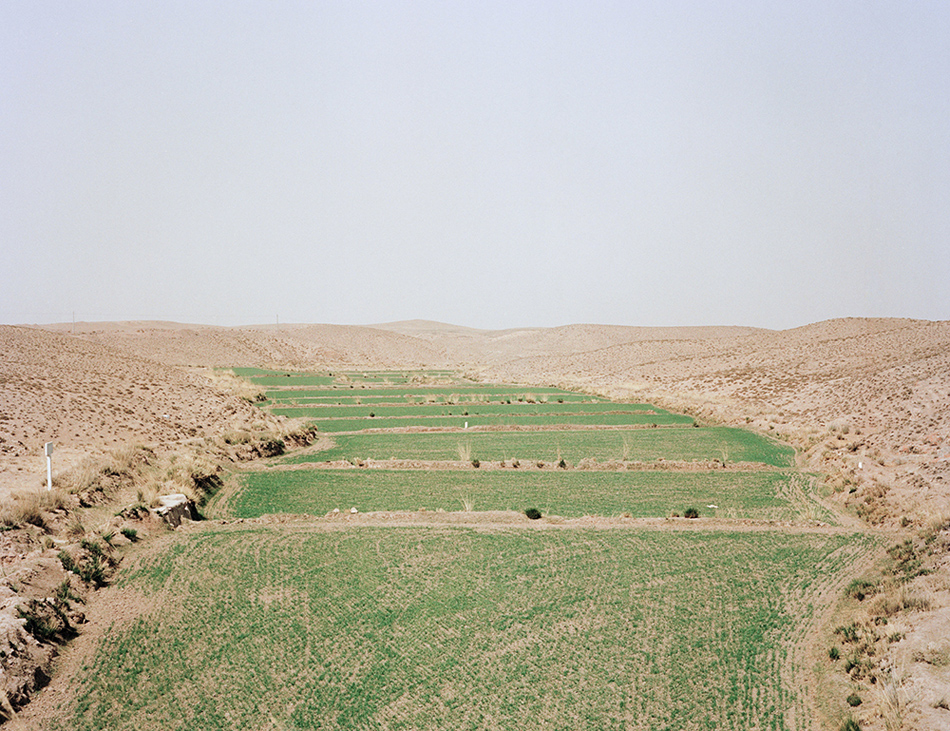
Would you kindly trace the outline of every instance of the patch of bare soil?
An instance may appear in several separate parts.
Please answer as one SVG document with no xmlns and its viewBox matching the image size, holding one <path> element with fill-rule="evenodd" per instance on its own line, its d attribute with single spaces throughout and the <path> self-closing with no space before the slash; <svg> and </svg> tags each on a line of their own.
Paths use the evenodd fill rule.
<svg viewBox="0 0 950 731">
<path fill-rule="evenodd" d="M 755 532 L 776 532 L 792 534 L 815 533 L 830 535 L 851 535 L 855 531 L 848 527 L 834 526 L 816 521 L 793 521 L 705 518 L 636 518 L 589 516 L 573 518 L 551 515 L 532 520 L 523 513 L 512 511 L 449 511 L 421 509 L 417 511 L 378 511 L 370 512 L 332 511 L 321 518 L 305 515 L 267 515 L 256 518 L 212 521 L 217 526 L 227 526 L 236 529 L 249 525 L 289 526 L 317 531 L 333 531 L 355 526 L 459 526 L 479 528 L 491 531 L 509 529 L 547 530 L 570 529 L 708 531 Z M 204 530 L 202 523 L 188 526 L 188 530 Z"/>
</svg>

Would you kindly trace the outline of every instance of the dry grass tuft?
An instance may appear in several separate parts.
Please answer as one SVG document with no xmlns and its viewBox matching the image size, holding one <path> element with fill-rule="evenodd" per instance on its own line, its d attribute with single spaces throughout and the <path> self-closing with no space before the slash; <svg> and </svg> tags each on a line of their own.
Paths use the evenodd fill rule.
<svg viewBox="0 0 950 731">
<path fill-rule="evenodd" d="M 47 513 L 66 508 L 66 499 L 61 490 L 57 489 L 50 490 L 39 489 L 12 493 L 12 499 L 5 502 L 0 508 L 0 524 L 8 528 L 18 528 L 29 524 L 45 529 L 47 525 Z"/>
<path fill-rule="evenodd" d="M 258 403 L 266 400 L 266 395 L 260 387 L 246 380 L 235 375 L 233 371 L 217 371 L 209 369 L 204 374 L 211 382 L 215 388 L 229 395 L 235 396 L 249 403 Z"/>
</svg>

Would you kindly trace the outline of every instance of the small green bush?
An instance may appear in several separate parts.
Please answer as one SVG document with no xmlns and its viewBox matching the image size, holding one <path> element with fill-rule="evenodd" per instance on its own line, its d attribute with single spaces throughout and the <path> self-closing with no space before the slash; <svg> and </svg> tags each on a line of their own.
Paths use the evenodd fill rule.
<svg viewBox="0 0 950 731">
<path fill-rule="evenodd" d="M 847 701 L 848 705 L 852 707 L 856 707 L 862 704 L 862 699 L 855 694 L 848 695 Z"/>
<path fill-rule="evenodd" d="M 473 468 L 478 469 L 480 466 L 480 460 L 476 458 L 471 461 Z"/>
<path fill-rule="evenodd" d="M 840 651 L 838 647 L 834 646 L 829 649 L 829 658 L 834 661 L 838 660 L 840 657 Z"/>
<path fill-rule="evenodd" d="M 99 555 L 93 555 L 91 559 L 81 565 L 78 570 L 78 574 L 84 580 L 100 588 L 106 584 L 106 574 L 107 568 L 106 564 Z"/>
<path fill-rule="evenodd" d="M 76 601 L 81 602 L 83 601 L 81 597 L 73 592 L 71 585 L 68 579 L 66 579 L 58 585 L 55 592 L 55 599 L 60 603 L 65 605 L 70 601 Z"/>
<path fill-rule="evenodd" d="M 99 543 L 92 539 L 82 538 L 80 541 L 80 546 L 94 556 L 102 556 L 103 551 Z"/>
<path fill-rule="evenodd" d="M 840 634 L 845 642 L 856 642 L 859 636 L 859 627 L 853 623 L 845 626 L 840 626 L 835 629 L 835 634 Z"/>
<path fill-rule="evenodd" d="M 120 531 L 129 541 L 133 542 L 137 541 L 138 537 L 136 529 L 131 527 L 123 527 Z"/>
<path fill-rule="evenodd" d="M 695 519 L 699 517 L 699 511 L 695 508 L 691 507 L 684 510 L 683 517 L 691 519 Z"/>
<path fill-rule="evenodd" d="M 525 512 L 525 514 L 529 519 L 534 520 L 540 519 L 542 516 L 541 512 L 535 508 L 528 508 Z"/>
<path fill-rule="evenodd" d="M 853 719 L 849 719 L 843 723 L 839 731 L 861 731 L 860 725 Z"/>
<path fill-rule="evenodd" d="M 58 557 L 64 569 L 68 572 L 72 572 L 76 573 L 76 565 L 74 560 L 70 554 L 65 551 L 59 551 Z"/>
</svg>

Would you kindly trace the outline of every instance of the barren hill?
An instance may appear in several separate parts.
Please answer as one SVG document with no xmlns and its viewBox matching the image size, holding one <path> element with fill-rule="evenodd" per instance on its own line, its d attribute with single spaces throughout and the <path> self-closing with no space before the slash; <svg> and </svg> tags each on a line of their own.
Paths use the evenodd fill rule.
<svg viewBox="0 0 950 731">
<path fill-rule="evenodd" d="M 34 483 L 45 469 L 40 455 L 43 443 L 51 441 L 57 444 L 57 464 L 77 452 L 97 452 L 131 442 L 162 443 L 173 442 L 207 433 L 217 433 L 254 420 L 266 420 L 260 411 L 244 400 L 224 393 L 202 375 L 155 362 L 121 349 L 57 333 L 32 328 L 0 326 L 0 476 L 4 483 L 15 482 L 16 473 L 27 473 Z M 24 465 L 15 461 L 20 456 L 28 459 Z"/>
<path fill-rule="evenodd" d="M 233 327 L 221 327 L 163 322 L 124 322 L 120 323 L 67 323 L 45 326 L 48 330 L 69 334 L 87 341 L 126 350 L 142 357 L 171 365 L 213 366 L 218 367 L 276 365 L 314 368 L 329 367 L 375 367 L 416 368 L 441 365 L 443 354 L 429 344 L 408 336 L 367 327 L 330 325 L 268 325 Z"/>
<path fill-rule="evenodd" d="M 374 327 L 422 339 L 443 350 L 447 361 L 457 367 L 467 365 L 478 367 L 490 364 L 499 364 L 531 357 L 557 357 L 579 355 L 617 345 L 651 341 L 683 340 L 714 341 L 725 338 L 738 337 L 766 331 L 743 327 L 682 327 L 660 328 L 583 324 L 577 324 L 548 328 L 519 328 L 500 330 L 481 330 L 417 320 L 379 325 Z"/>
</svg>

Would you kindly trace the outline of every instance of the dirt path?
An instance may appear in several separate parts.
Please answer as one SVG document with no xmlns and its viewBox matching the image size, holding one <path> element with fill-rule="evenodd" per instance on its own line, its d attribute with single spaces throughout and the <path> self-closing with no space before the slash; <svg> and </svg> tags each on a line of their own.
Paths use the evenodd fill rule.
<svg viewBox="0 0 950 731">
<path fill-rule="evenodd" d="M 523 513 L 514 511 L 462 511 L 452 512 L 420 510 L 416 511 L 383 511 L 362 513 L 338 512 L 319 518 L 308 515 L 266 515 L 258 518 L 218 519 L 189 525 L 187 531 L 202 531 L 209 527 L 239 530 L 249 525 L 260 526 L 289 527 L 317 531 L 335 531 L 361 527 L 469 527 L 487 531 L 498 530 L 645 530 L 691 532 L 775 532 L 789 534 L 853 535 L 856 531 L 848 527 L 830 525 L 817 521 L 760 521 L 748 519 L 686 518 L 633 518 L 588 516 L 573 518 L 550 515 L 537 520 L 528 519 Z"/>
<path fill-rule="evenodd" d="M 803 617 L 782 668 L 784 682 L 789 689 L 804 689 L 799 695 L 799 702 L 789 708 L 785 714 L 789 728 L 807 731 L 826 728 L 822 722 L 824 714 L 820 712 L 820 679 L 817 667 L 822 660 L 827 660 L 827 651 L 825 629 L 830 625 L 845 588 L 852 579 L 869 570 L 885 553 L 886 543 L 882 540 L 878 549 L 870 552 L 864 544 L 852 545 L 840 550 L 845 552 L 849 568 L 832 573 L 831 579 L 818 583 L 802 596 L 787 596 L 791 612 L 799 611 Z M 842 527 L 840 531 L 854 534 L 853 529 Z"/>
</svg>

